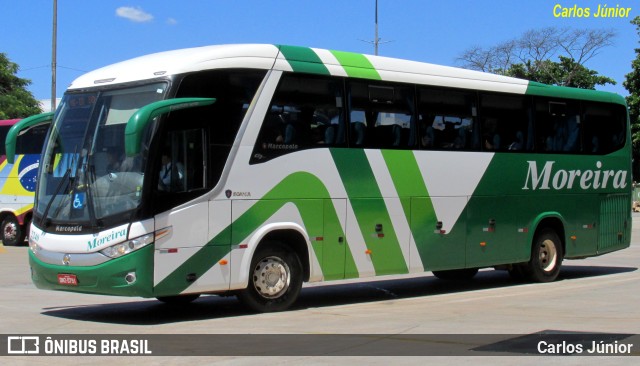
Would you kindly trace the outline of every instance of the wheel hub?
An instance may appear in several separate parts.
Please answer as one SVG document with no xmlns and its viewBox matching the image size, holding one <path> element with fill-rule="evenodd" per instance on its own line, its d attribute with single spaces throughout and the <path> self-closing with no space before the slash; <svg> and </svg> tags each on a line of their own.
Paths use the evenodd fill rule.
<svg viewBox="0 0 640 366">
<path fill-rule="evenodd" d="M 14 240 L 16 237 L 17 229 L 14 223 L 8 223 L 4 228 L 4 238 L 10 240 Z"/>
<path fill-rule="evenodd" d="M 557 249 L 553 241 L 549 240 L 545 240 L 542 244 L 540 249 L 539 256 L 539 261 L 541 269 L 547 272 L 551 271 L 555 268 L 557 260 Z"/>
<path fill-rule="evenodd" d="M 290 270 L 287 264 L 281 259 L 277 257 L 268 257 L 259 262 L 254 270 L 253 277 L 254 286 L 259 294 L 266 298 L 276 298 L 283 295 L 290 285 Z"/>
</svg>

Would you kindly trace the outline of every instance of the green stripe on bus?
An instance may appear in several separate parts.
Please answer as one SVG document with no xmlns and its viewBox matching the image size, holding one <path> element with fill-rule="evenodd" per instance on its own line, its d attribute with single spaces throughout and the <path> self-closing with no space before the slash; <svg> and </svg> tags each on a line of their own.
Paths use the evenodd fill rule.
<svg viewBox="0 0 640 366">
<path fill-rule="evenodd" d="M 286 204 L 291 203 L 295 205 L 300 212 L 307 234 L 311 237 L 323 237 L 323 220 L 329 222 L 339 222 L 335 209 L 319 211 L 317 207 L 323 207 L 323 201 L 331 198 L 325 185 L 315 176 L 306 172 L 299 172 L 289 175 L 237 219 L 157 285 L 155 289 L 155 294 L 175 294 L 186 290 L 191 283 L 186 281 L 186 274 L 195 273 L 199 276 L 204 274 L 229 252 L 229 247 L 224 244 L 231 238 L 230 245 L 238 245 L 250 235 Z M 322 257 L 323 243 L 312 242 L 312 246 L 319 261 L 323 274 L 328 274 L 329 279 L 344 278 L 344 272 L 352 275 L 358 273 L 356 265 L 347 243 L 338 245 L 345 248 L 345 257 L 344 264 L 329 260 L 323 262 Z M 282 197 L 316 197 L 312 199 L 302 198 L 282 199 Z M 211 247 L 226 248 L 226 253 L 215 250 Z M 345 237 L 344 233 L 339 229 L 338 236 Z"/>
<path fill-rule="evenodd" d="M 281 52 L 292 68 L 294 72 L 299 72 L 326 75 L 330 75 L 329 71 L 317 54 L 312 49 L 304 47 L 281 45 L 283 46 L 279 46 Z"/>
<path fill-rule="evenodd" d="M 344 69 L 349 77 L 362 78 L 368 79 L 381 80 L 381 77 L 368 59 L 364 55 L 355 53 L 339 51 L 330 51 L 336 58 Z"/>
<path fill-rule="evenodd" d="M 413 151 L 393 150 L 382 150 L 382 154 L 399 197 L 401 198 L 420 197 L 427 197 L 428 193 L 427 189 L 417 164 Z M 403 200 L 403 208 L 408 221 L 410 217 L 410 204 Z"/>
<path fill-rule="evenodd" d="M 525 94 L 530 95 L 543 96 L 557 98 L 565 98 L 604 102 L 609 102 L 627 106 L 625 98 L 617 94 L 593 90 L 568 87 L 564 87 L 539 83 L 530 81 L 527 87 Z"/>
<path fill-rule="evenodd" d="M 361 232 L 377 275 L 407 273 L 408 267 L 401 250 L 399 242 L 387 208 L 364 150 L 356 149 L 331 149 L 332 156 L 337 167 L 348 196 Z"/>
<path fill-rule="evenodd" d="M 413 151 L 391 150 L 383 150 L 382 154 L 403 207 L 404 212 L 419 253 L 423 266 L 427 267 L 427 244 L 433 235 L 433 230 L 429 230 L 437 220 L 434 208 L 429 196 L 425 181 L 419 168 Z M 423 197 L 426 199 L 410 199 L 413 197 Z M 425 205 L 422 207 L 412 207 L 410 206 Z"/>
</svg>

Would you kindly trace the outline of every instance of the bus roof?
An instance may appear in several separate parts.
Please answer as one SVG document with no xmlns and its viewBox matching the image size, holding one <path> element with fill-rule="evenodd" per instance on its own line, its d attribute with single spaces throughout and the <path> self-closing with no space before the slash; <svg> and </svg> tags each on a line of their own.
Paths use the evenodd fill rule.
<svg viewBox="0 0 640 366">
<path fill-rule="evenodd" d="M 385 57 L 345 52 L 294 46 L 258 44 L 208 46 L 170 51 L 152 54 L 117 63 L 88 73 L 78 78 L 71 84 L 70 89 L 79 89 L 144 80 L 210 69 L 235 68 L 273 69 L 278 70 L 419 84 L 512 93 L 562 97 L 625 104 L 624 98 L 614 93 L 546 85 L 525 80 L 471 70 Z"/>
</svg>

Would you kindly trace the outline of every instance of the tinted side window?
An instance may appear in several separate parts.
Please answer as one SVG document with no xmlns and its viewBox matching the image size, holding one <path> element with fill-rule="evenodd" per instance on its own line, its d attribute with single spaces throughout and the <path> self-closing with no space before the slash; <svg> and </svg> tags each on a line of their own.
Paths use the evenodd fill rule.
<svg viewBox="0 0 640 366">
<path fill-rule="evenodd" d="M 249 105 L 253 99 L 256 92 L 266 73 L 261 70 L 234 70 L 225 69 L 189 74 L 182 81 L 175 97 L 201 97 L 216 98 L 216 102 L 209 106 L 200 108 L 188 109 L 171 113 L 168 119 L 168 125 L 175 129 L 187 129 L 202 128 L 207 131 L 208 145 L 208 160 L 207 179 L 209 189 L 218 182 L 228 157 L 231 148 Z"/>
<path fill-rule="evenodd" d="M 16 154 L 40 154 L 42 151 L 42 149 L 47 132 L 49 128 L 50 124 L 45 124 L 43 125 L 35 126 L 31 128 L 19 136 L 18 136 L 16 144 Z"/>
<path fill-rule="evenodd" d="M 415 147 L 415 135 L 416 125 L 414 120 L 415 110 L 413 86 L 387 83 L 374 83 L 370 81 L 350 81 L 350 106 L 350 146 L 355 147 L 390 149 L 407 149 Z"/>
<path fill-rule="evenodd" d="M 2 141 L 2 143 L 0 143 L 0 155 L 6 155 L 6 148 L 4 142 L 6 139 L 6 137 L 11 126 L 0 126 L 0 141 Z"/>
<path fill-rule="evenodd" d="M 171 131 L 168 136 L 161 151 L 161 164 L 158 182 L 158 191 L 175 193 L 188 192 L 206 187 L 206 182 L 204 174 L 206 164 L 205 143 L 205 134 L 203 129 L 192 129 L 190 130 L 183 130 Z"/>
<path fill-rule="evenodd" d="M 602 154 L 606 154 L 617 150 L 623 146 L 626 140 L 626 115 L 624 107 L 620 105 L 590 102 L 584 104 L 584 119 L 583 150 L 585 153 Z"/>
<path fill-rule="evenodd" d="M 420 88 L 418 92 L 418 110 L 420 121 L 419 141 L 422 149 L 441 149 L 464 150 L 479 149 L 480 143 L 480 132 L 476 125 L 477 121 L 476 95 L 475 91 L 458 90 L 443 88 Z"/>
<path fill-rule="evenodd" d="M 482 93 L 480 97 L 480 101 L 482 128 L 482 149 L 490 151 L 518 151 L 531 150 L 533 146 L 533 142 L 530 138 L 530 127 L 531 125 L 526 100 L 524 96 L 512 95 L 504 94 Z"/>
<path fill-rule="evenodd" d="M 264 119 L 251 159 L 250 164 L 263 162 L 288 153 L 306 149 L 345 145 L 345 119 L 343 97 L 343 79 L 328 78 L 299 74 L 284 74 L 273 98 L 271 105 Z"/>
<path fill-rule="evenodd" d="M 536 131 L 536 150 L 540 152 L 569 153 L 576 153 L 582 151 L 580 135 L 581 135 L 581 120 L 579 112 L 579 102 L 572 100 L 536 98 L 534 103 L 534 107 Z"/>
</svg>

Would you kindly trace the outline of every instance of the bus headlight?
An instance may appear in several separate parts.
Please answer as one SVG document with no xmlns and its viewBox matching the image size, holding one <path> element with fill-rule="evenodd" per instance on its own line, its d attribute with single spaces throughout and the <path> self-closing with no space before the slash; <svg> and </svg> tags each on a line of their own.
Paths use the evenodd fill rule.
<svg viewBox="0 0 640 366">
<path fill-rule="evenodd" d="M 29 243 L 30 250 L 31 250 L 33 254 L 37 254 L 40 248 L 36 241 L 29 237 L 28 243 Z"/>
<path fill-rule="evenodd" d="M 154 234 L 152 233 L 124 242 L 108 247 L 99 251 L 109 257 L 113 258 L 117 258 L 119 257 L 137 250 L 147 245 L 152 243 L 154 238 Z"/>
</svg>

